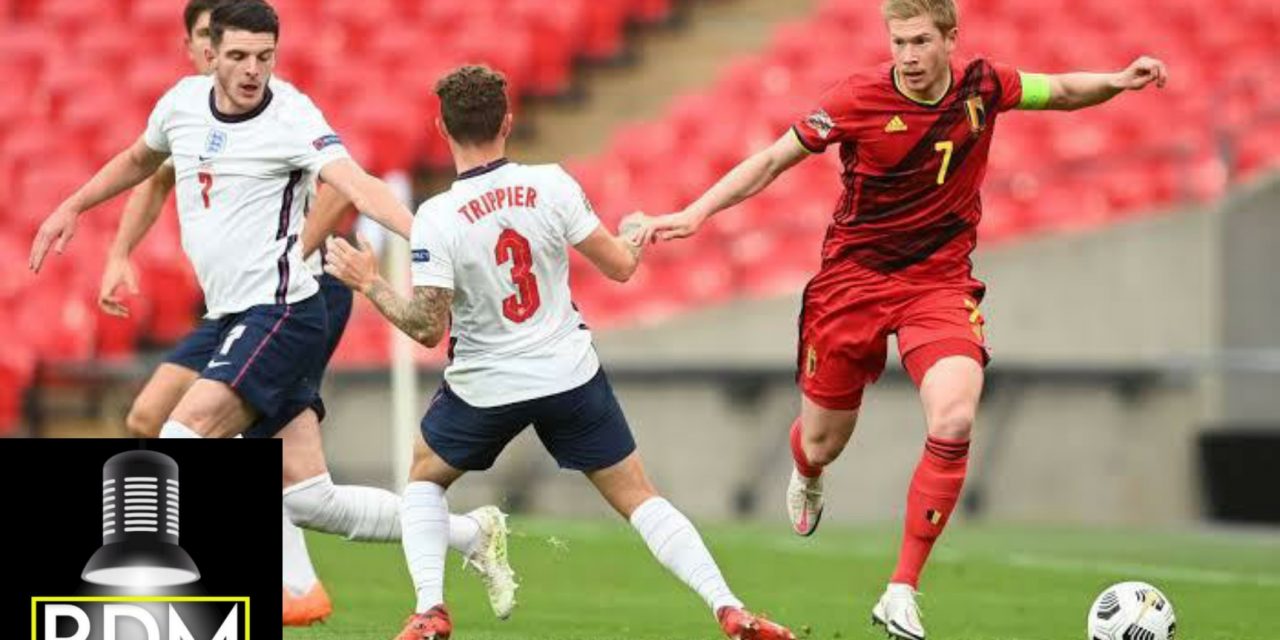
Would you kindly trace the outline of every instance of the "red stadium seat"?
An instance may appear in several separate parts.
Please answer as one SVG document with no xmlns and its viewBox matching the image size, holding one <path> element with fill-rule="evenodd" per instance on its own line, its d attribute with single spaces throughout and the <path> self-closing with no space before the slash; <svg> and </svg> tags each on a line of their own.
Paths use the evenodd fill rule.
<svg viewBox="0 0 1280 640">
<path fill-rule="evenodd" d="M 18 123 L 28 113 L 29 97 L 18 91 L 5 91 L 0 93 L 0 139 L 3 139 L 3 135 Z M 18 75 L 17 71 L 11 74 L 6 67 L 0 67 L 0 78 L 4 78 L 8 81 L 17 80 Z"/>
<path fill-rule="evenodd" d="M 97 314 L 93 306 L 93 295 L 85 290 L 68 290 L 60 288 L 32 287 L 27 291 L 22 304 L 16 307 L 17 326 L 24 326 L 27 332 L 27 344 L 33 346 L 38 357 L 44 360 L 67 362 L 85 361 L 93 356 Z"/>
<path fill-rule="evenodd" d="M 422 137 L 430 131 L 418 121 L 416 107 L 406 100 L 388 101 L 376 94 L 367 94 L 351 104 L 346 112 L 351 124 L 344 129 L 343 135 L 360 140 L 363 147 L 378 150 L 365 164 L 368 170 L 381 174 L 410 164 L 424 142 Z"/>
<path fill-rule="evenodd" d="M 584 4 L 579 1 L 570 1 L 547 3 L 536 0 L 514 0 L 510 6 L 511 15 L 522 23 L 532 39 L 530 90 L 533 95 L 554 96 L 569 89 L 571 65 L 575 51 L 575 43 L 580 42 L 584 31 Z"/>
<path fill-rule="evenodd" d="M 120 3 L 108 2 L 100 2 L 89 5 L 79 0 L 42 0 L 37 4 L 38 12 L 37 19 L 47 26 L 59 30 L 64 37 L 79 35 L 96 23 L 117 21 L 123 18 Z"/>
<path fill-rule="evenodd" d="M 50 157 L 37 166 L 27 167 L 18 184 L 18 192 L 21 198 L 14 219 L 28 231 L 34 231 L 49 213 L 76 190 L 81 184 L 93 175 L 93 167 L 72 157 L 55 158 Z"/>
<path fill-rule="evenodd" d="M 149 113 L 157 100 L 181 79 L 193 73 L 188 61 L 176 57 L 170 58 L 143 58 L 135 61 L 129 68 L 124 79 L 126 93 L 122 94 L 121 98 L 142 106 Z"/>
<path fill-rule="evenodd" d="M 584 47 L 584 54 L 589 58 L 599 60 L 610 59 L 622 54 L 623 40 L 622 26 L 628 10 L 624 0 L 594 0 L 586 4 L 586 27 Z"/>
<path fill-rule="evenodd" d="M 143 27 L 153 31 L 162 29 L 170 31 L 174 36 L 175 42 L 182 37 L 184 28 L 182 10 L 173 2 L 169 0 L 133 0 L 130 6 L 128 20 L 131 25 Z"/>
<path fill-rule="evenodd" d="M 96 67 L 103 69 L 119 69 L 133 56 L 137 55 L 136 49 L 138 38 L 131 24 L 123 22 L 101 22 L 95 21 L 90 23 L 76 42 L 76 55 L 79 59 L 93 62 Z"/>
<path fill-rule="evenodd" d="M 631 14 L 633 18 L 642 23 L 657 23 L 665 20 L 671 15 L 671 0 L 633 0 L 631 4 Z"/>
</svg>

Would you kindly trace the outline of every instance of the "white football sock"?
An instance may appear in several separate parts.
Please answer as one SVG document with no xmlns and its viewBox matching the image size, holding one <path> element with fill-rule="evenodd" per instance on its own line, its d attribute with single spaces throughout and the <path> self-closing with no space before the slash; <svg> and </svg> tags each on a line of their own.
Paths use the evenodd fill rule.
<svg viewBox="0 0 1280 640">
<path fill-rule="evenodd" d="M 470 516 L 449 514 L 449 523 L 448 546 L 464 556 L 469 556 L 473 551 L 480 538 L 480 524 Z"/>
<path fill-rule="evenodd" d="M 448 509 L 443 487 L 434 483 L 417 481 L 408 484 L 405 490 L 402 507 L 402 522 L 404 534 L 402 545 L 410 573 L 413 579 L 417 596 L 416 613 L 424 613 L 437 605 L 443 604 L 445 558 L 448 534 Z"/>
<path fill-rule="evenodd" d="M 194 439 L 199 439 L 204 437 L 202 436 L 185 425 L 175 420 L 167 420 L 163 426 L 159 436 L 161 438 Z"/>
<path fill-rule="evenodd" d="M 400 497 L 387 490 L 371 487 L 333 484 L 330 474 L 325 473 L 290 486 L 283 491 L 284 506 L 296 525 L 317 531 L 342 535 L 352 540 L 385 542 L 400 540 Z"/>
<path fill-rule="evenodd" d="M 725 581 L 719 569 L 692 523 L 665 499 L 655 496 L 641 504 L 631 515 L 630 522 L 643 538 L 654 556 L 669 570 L 700 595 L 715 612 L 726 606 L 743 608 L 743 603 L 734 596 Z"/>
<path fill-rule="evenodd" d="M 283 491 L 286 508 L 297 525 L 318 531 L 346 536 L 349 540 L 383 542 L 392 542 L 401 540 L 400 496 L 382 489 L 362 486 L 333 484 L 330 474 L 326 473 L 293 485 Z M 465 555 L 470 553 L 479 538 L 479 524 L 470 517 L 450 514 L 449 547 Z"/>
<path fill-rule="evenodd" d="M 318 580 L 309 556 L 304 536 L 303 531 L 292 523 L 287 513 L 283 513 L 283 586 L 289 590 L 293 596 L 302 596 L 309 592 Z"/>
</svg>

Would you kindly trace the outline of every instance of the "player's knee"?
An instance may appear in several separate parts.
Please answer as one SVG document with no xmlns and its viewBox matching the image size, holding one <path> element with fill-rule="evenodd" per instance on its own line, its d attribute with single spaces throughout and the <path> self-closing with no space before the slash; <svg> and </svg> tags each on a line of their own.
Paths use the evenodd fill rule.
<svg viewBox="0 0 1280 640">
<path fill-rule="evenodd" d="M 817 466 L 825 466 L 831 464 L 838 458 L 844 447 L 840 445 L 833 444 L 828 442 L 816 445 L 812 447 L 806 447 L 806 456 L 811 464 Z"/>
<path fill-rule="evenodd" d="M 283 500 L 284 506 L 292 522 L 300 527 L 323 530 L 323 525 L 336 499 L 336 488 L 330 476 L 326 473 L 296 484 L 284 490 Z"/>
<path fill-rule="evenodd" d="M 803 450 L 810 463 L 816 466 L 825 466 L 830 464 L 838 458 L 847 443 L 847 438 L 843 438 L 832 432 L 825 433 L 805 434 L 803 441 Z"/>
<path fill-rule="evenodd" d="M 950 440 L 966 440 L 970 439 L 975 416 L 972 410 L 965 408 L 956 408 L 940 413 L 929 422 L 928 431 L 930 436 Z"/>
<path fill-rule="evenodd" d="M 136 402 L 130 409 L 125 420 L 126 429 L 131 436 L 139 438 L 157 438 L 167 416 L 161 415 L 151 407 Z"/>
</svg>

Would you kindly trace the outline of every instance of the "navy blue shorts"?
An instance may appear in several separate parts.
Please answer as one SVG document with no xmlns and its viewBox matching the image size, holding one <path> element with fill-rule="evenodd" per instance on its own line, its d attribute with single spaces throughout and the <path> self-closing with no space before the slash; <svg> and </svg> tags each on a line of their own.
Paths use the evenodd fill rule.
<svg viewBox="0 0 1280 640">
<path fill-rule="evenodd" d="M 316 400 L 302 408 L 314 408 L 321 420 L 325 414 L 323 402 L 319 397 L 318 389 L 328 363 L 338 346 L 350 316 L 353 304 L 353 293 L 348 287 L 332 276 L 325 274 L 318 279 L 327 314 L 326 341 L 323 357 L 308 375 L 308 380 L 314 380 L 317 390 Z M 227 337 L 230 316 L 213 320 L 205 320 L 191 332 L 168 354 L 165 361 L 198 372 L 204 371 Z M 245 432 L 246 437 L 272 437 L 301 410 L 294 412 L 292 416 L 267 416 L 260 411 L 260 419 Z M 293 410 L 291 406 L 285 413 Z M 237 341 L 244 340 L 243 335 Z"/>
<path fill-rule="evenodd" d="M 533 425 L 540 440 L 562 468 L 589 471 L 610 467 L 622 461 L 636 449 L 631 430 L 602 368 L 591 380 L 577 388 L 549 396 L 511 404 L 484 408 L 472 406 L 457 396 L 446 384 L 442 384 L 422 421 L 421 429 L 426 442 L 447 463 L 457 469 L 471 471 L 489 469 L 506 445 L 527 426 Z"/>
<path fill-rule="evenodd" d="M 211 354 L 219 347 L 221 332 L 221 325 L 220 320 L 202 320 L 200 324 L 183 338 L 166 356 L 165 362 L 177 365 L 196 372 L 203 370 L 210 359 Z"/>
<path fill-rule="evenodd" d="M 325 299 L 319 294 L 296 303 L 283 305 L 260 305 L 214 320 L 219 329 L 218 339 L 200 373 L 200 377 L 226 383 L 258 413 L 258 419 L 245 433 L 245 437 L 272 437 L 292 419 L 310 407 L 323 419 L 324 407 L 318 394 L 328 332 Z"/>
<path fill-rule="evenodd" d="M 204 320 L 168 353 L 164 361 L 198 372 L 204 369 L 211 355 L 221 342 L 221 324 L 219 320 Z M 326 273 L 319 277 L 320 293 L 324 296 L 328 317 L 328 333 L 326 351 L 322 369 L 326 366 L 339 345 L 352 311 L 353 303 L 353 291 L 339 280 Z"/>
<path fill-rule="evenodd" d="M 319 376 L 323 377 L 323 371 L 339 345 L 352 311 L 354 297 L 352 290 L 335 277 L 326 273 L 318 278 L 328 314 L 328 328 L 326 354 L 321 365 Z"/>
</svg>

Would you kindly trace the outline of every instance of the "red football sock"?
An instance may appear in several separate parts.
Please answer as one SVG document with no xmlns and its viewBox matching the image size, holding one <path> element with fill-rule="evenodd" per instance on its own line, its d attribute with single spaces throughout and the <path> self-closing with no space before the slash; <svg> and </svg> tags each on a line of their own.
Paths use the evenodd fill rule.
<svg viewBox="0 0 1280 640">
<path fill-rule="evenodd" d="M 924 565 L 935 542 L 945 527 L 960 495 L 967 469 L 969 440 L 952 440 L 928 437 L 923 454 L 913 476 L 908 493 L 903 541 L 897 567 L 890 582 L 908 584 L 915 588 Z"/>
<path fill-rule="evenodd" d="M 811 464 L 803 450 L 801 442 L 801 420 L 798 416 L 792 424 L 790 435 L 790 446 L 796 468 L 799 474 L 807 478 L 814 478 L 820 476 L 823 470 L 821 466 Z"/>
</svg>

